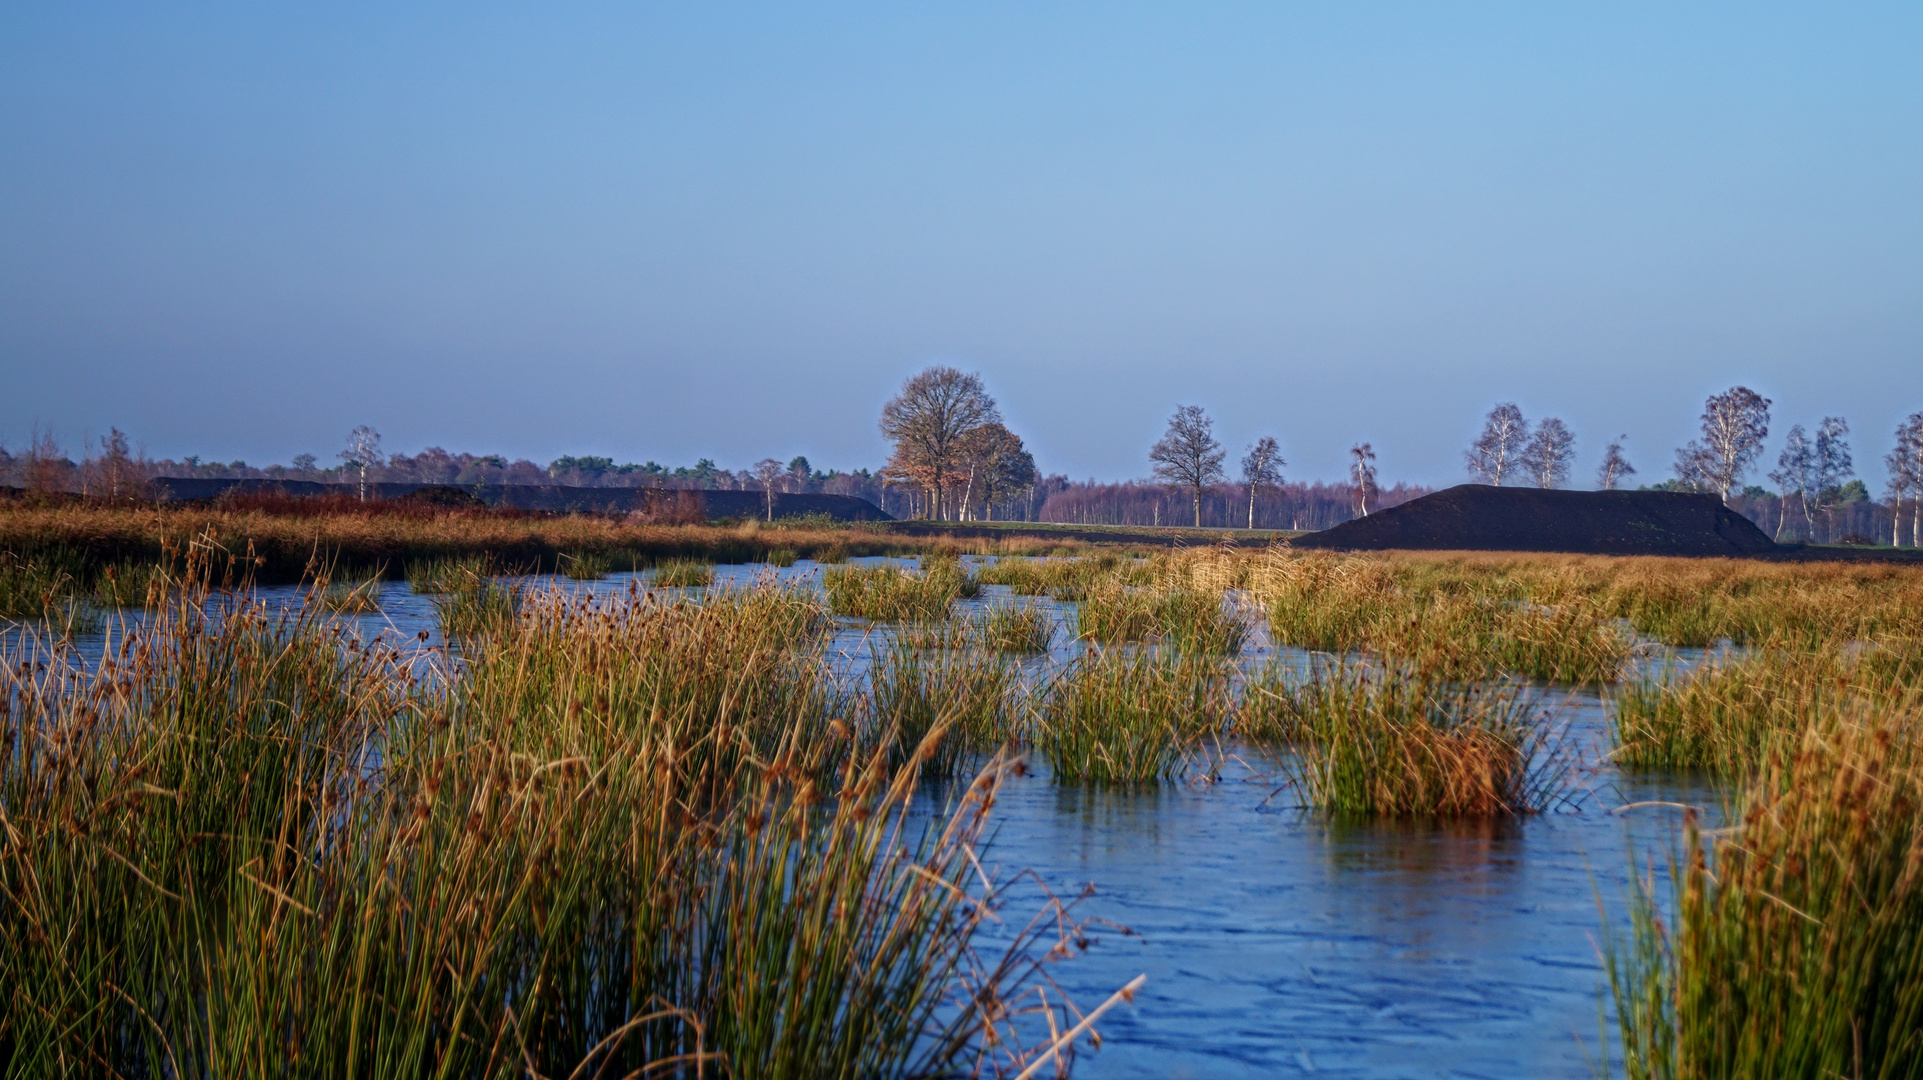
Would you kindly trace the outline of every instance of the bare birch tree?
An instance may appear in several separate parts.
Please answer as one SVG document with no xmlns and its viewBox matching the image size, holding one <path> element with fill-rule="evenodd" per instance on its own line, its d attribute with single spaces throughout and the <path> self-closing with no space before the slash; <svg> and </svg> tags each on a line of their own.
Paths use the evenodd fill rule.
<svg viewBox="0 0 1923 1080">
<path fill-rule="evenodd" d="M 1154 476 L 1170 486 L 1188 488 L 1192 494 L 1195 526 L 1201 527 L 1200 503 L 1203 492 L 1224 478 L 1222 466 L 1226 454 L 1212 434 L 1212 421 L 1200 406 L 1182 405 L 1176 410 L 1163 437 L 1152 448 L 1149 457 L 1155 463 Z"/>
<path fill-rule="evenodd" d="M 1849 432 L 1847 421 L 1841 417 L 1832 416 L 1822 419 L 1815 441 L 1815 488 L 1818 498 L 1818 508 L 1825 520 L 1827 536 L 1833 537 L 1835 509 L 1841 504 L 1841 487 L 1854 476 L 1853 459 L 1847 439 Z"/>
<path fill-rule="evenodd" d="M 1485 428 L 1464 455 L 1472 475 L 1494 486 L 1502 486 L 1505 476 L 1516 466 L 1528 439 L 1529 425 L 1515 403 L 1500 403 L 1485 418 Z"/>
<path fill-rule="evenodd" d="M 1627 435 L 1619 435 L 1617 439 L 1611 442 L 1605 449 L 1603 458 L 1598 473 L 1599 488 L 1606 491 L 1615 490 L 1619 481 L 1637 472 L 1625 457 L 1622 442 Z"/>
<path fill-rule="evenodd" d="M 1540 422 L 1523 450 L 1521 461 L 1536 486 L 1546 489 L 1559 487 L 1567 480 L 1574 455 L 1574 434 L 1560 419 L 1550 417 Z"/>
<path fill-rule="evenodd" d="M 1352 445 L 1350 452 L 1350 464 L 1349 475 L 1351 488 L 1361 516 L 1365 517 L 1369 515 L 1368 502 L 1378 491 L 1376 462 L 1376 456 L 1371 444 L 1366 442 Z"/>
<path fill-rule="evenodd" d="M 359 482 L 359 500 L 366 501 L 368 471 L 379 466 L 383 460 L 380 444 L 381 435 L 370 426 L 362 424 L 357 426 L 351 431 L 345 448 L 338 455 L 345 465 L 357 471 Z"/>
<path fill-rule="evenodd" d="M 926 487 L 930 494 L 929 517 L 939 520 L 944 516 L 944 494 L 959 466 L 965 437 L 983 424 L 1000 422 L 999 410 L 977 375 L 938 365 L 929 367 L 906 381 L 898 394 L 884 405 L 879 425 L 882 434 L 896 444 L 893 463 Z"/>
<path fill-rule="evenodd" d="M 1780 542 L 1786 521 L 1785 505 L 1793 494 L 1797 499 L 1799 511 L 1806 521 L 1806 537 L 1813 539 L 1814 528 L 1810 505 L 1811 491 L 1816 482 L 1816 457 L 1814 448 L 1801 424 L 1794 424 L 1786 434 L 1783 448 L 1779 453 L 1777 469 L 1769 473 L 1767 478 L 1778 486 L 1779 494 L 1778 526 L 1773 539 Z"/>
<path fill-rule="evenodd" d="M 1895 446 L 1885 460 L 1890 473 L 1893 496 L 1893 547 L 1896 543 L 1895 533 L 1901 518 L 1901 496 L 1907 490 L 1912 497 L 1912 515 L 1911 548 L 1923 546 L 1923 412 L 1910 414 L 1895 431 Z"/>
<path fill-rule="evenodd" d="M 1248 528 L 1253 530 L 1256 498 L 1260 488 L 1279 485 L 1283 480 L 1282 467 L 1287 464 L 1280 454 L 1278 442 L 1273 437 L 1263 436 L 1255 442 L 1241 461 L 1242 479 L 1249 491 Z"/>
<path fill-rule="evenodd" d="M 772 521 L 772 513 L 776 495 L 782 482 L 789 475 L 787 470 L 777 459 L 765 458 L 755 464 L 752 474 L 755 482 L 759 484 L 765 496 L 767 520 Z"/>
<path fill-rule="evenodd" d="M 1768 433 L 1770 401 L 1745 387 L 1738 386 L 1708 399 L 1701 418 L 1703 439 L 1693 440 L 1677 452 L 1676 470 L 1678 477 L 1700 488 L 1717 492 L 1725 503 L 1761 450 Z"/>
</svg>

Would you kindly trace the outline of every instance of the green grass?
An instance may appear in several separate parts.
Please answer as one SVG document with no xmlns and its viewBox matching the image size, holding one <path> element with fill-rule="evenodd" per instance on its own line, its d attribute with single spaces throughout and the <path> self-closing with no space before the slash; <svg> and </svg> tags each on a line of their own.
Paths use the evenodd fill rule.
<svg viewBox="0 0 1923 1080">
<path fill-rule="evenodd" d="M 322 611 L 351 614 L 379 612 L 383 586 L 380 578 L 371 576 L 366 578 L 319 582 L 309 592 L 309 601 Z"/>
<path fill-rule="evenodd" d="M 1047 762 L 1057 784 L 1152 785 L 1184 778 L 1202 755 L 1206 741 L 1221 733 L 1229 707 L 1227 672 L 1222 664 L 1207 659 L 1097 648 L 1081 656 L 1047 686 L 1036 709 L 1031 739 L 1039 755 Z"/>
<path fill-rule="evenodd" d="M 789 547 L 778 547 L 769 550 L 766 559 L 766 563 L 771 566 L 781 568 L 792 567 L 799 558 L 797 551 Z"/>
<path fill-rule="evenodd" d="M 652 585 L 661 588 L 704 587 L 713 583 L 714 573 L 712 564 L 689 560 L 673 560 L 657 565 L 652 572 Z"/>
<path fill-rule="evenodd" d="M 949 616 L 953 602 L 961 595 L 965 584 L 973 580 L 955 569 L 939 565 L 927 572 L 912 572 L 892 563 L 870 567 L 849 565 L 828 567 L 823 573 L 823 585 L 834 614 L 880 621 L 941 621 Z"/>
<path fill-rule="evenodd" d="M 512 628 L 518 617 L 522 595 L 518 588 L 488 579 L 435 599 L 434 605 L 444 636 L 451 640 L 465 641 L 503 633 Z"/>
<path fill-rule="evenodd" d="M 565 554 L 558 559 L 558 572 L 570 579 L 588 581 L 605 579 L 615 566 L 613 556 L 605 552 L 577 551 Z"/>
<path fill-rule="evenodd" d="M 406 565 L 406 577 L 411 591 L 417 594 L 443 594 L 476 588 L 494 573 L 493 561 L 486 556 L 448 557 L 413 561 Z"/>
</svg>

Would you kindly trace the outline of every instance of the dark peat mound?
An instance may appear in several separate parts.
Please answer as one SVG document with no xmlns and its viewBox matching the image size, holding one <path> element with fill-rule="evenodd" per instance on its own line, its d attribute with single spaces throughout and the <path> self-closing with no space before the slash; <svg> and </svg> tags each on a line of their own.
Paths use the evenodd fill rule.
<svg viewBox="0 0 1923 1080">
<path fill-rule="evenodd" d="M 1460 485 L 1290 541 L 1292 547 L 1341 550 L 1485 550 L 1630 555 L 1713 556 L 1757 556 L 1777 551 L 1777 546 L 1755 525 L 1711 495 L 1647 491 L 1576 491 Z"/>
</svg>

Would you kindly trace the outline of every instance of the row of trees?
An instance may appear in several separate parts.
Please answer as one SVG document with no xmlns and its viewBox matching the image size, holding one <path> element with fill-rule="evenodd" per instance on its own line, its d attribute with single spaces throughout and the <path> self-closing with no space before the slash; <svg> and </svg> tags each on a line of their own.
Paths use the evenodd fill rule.
<svg viewBox="0 0 1923 1080">
<path fill-rule="evenodd" d="M 1763 455 L 1771 424 L 1771 401 L 1745 386 L 1737 386 L 1708 398 L 1700 418 L 1700 436 L 1677 450 L 1671 480 L 1653 486 L 1662 489 L 1714 493 L 1783 539 L 1832 540 L 1848 534 L 1838 521 L 1850 517 L 1849 532 L 1877 515 L 1843 511 L 1858 504 L 1872 505 L 1867 488 L 1855 475 L 1848 422 L 1841 416 L 1824 416 L 1811 432 L 1798 422 L 1788 429 L 1774 469 L 1766 475 L 1778 490 L 1743 485 Z M 1485 417 L 1483 429 L 1464 455 L 1472 477 L 1497 486 L 1519 479 L 1546 489 L 1564 486 L 1574 457 L 1574 434 L 1560 419 L 1548 418 L 1532 426 L 1514 403 L 1501 403 Z M 1913 547 L 1923 531 L 1923 413 L 1914 413 L 1897 426 L 1894 448 L 1884 460 L 1890 476 L 1886 525 L 1892 545 L 1902 542 L 1904 499 L 1910 502 L 1909 538 Z M 1606 446 L 1595 484 L 1599 489 L 1612 490 L 1637 471 L 1624 456 L 1621 436 Z"/>
</svg>

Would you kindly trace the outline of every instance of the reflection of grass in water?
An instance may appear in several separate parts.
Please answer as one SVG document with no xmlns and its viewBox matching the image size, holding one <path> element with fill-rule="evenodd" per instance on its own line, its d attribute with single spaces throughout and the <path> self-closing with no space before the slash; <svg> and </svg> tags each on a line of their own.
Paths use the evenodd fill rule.
<svg viewBox="0 0 1923 1080">
<path fill-rule="evenodd" d="M 1291 681 L 1273 670 L 1250 679 L 1244 690 L 1237 731 L 1249 743 L 1280 750 L 1279 764 L 1306 804 L 1336 816 L 1355 818 L 1419 816 L 1468 817 L 1538 813 L 1564 799 L 1571 785 L 1573 765 L 1524 690 L 1515 687 L 1436 684 L 1400 670 L 1374 674 L 1358 668 L 1320 670 L 1307 680 Z"/>
<path fill-rule="evenodd" d="M 1923 843 L 1923 762 L 1918 745 L 1919 699 L 1913 694 L 1856 701 L 1807 729 L 1757 772 L 1728 815 L 1735 824 L 1705 845 L 1693 812 L 1664 886 L 1643 879 L 1631 895 L 1631 929 L 1626 936 L 1605 926 L 1605 958 L 1623 1049 L 1624 1075 L 1636 1080 L 1689 1077 L 1915 1076 L 1923 1073 L 1923 894 L 1917 878 Z"/>
<path fill-rule="evenodd" d="M 591 606 L 560 596 L 530 602 L 527 618 L 475 647 L 445 685 L 421 686 L 387 650 L 348 648 L 326 623 L 243 611 L 218 617 L 163 612 L 115 668 L 73 677 L 27 664 L 0 672 L 30 739 L 0 769 L 9 838 L 0 858 L 0 961 L 10 1001 L 0 1055 L 7 1075 L 51 1075 L 78 1059 L 124 1075 L 210 1075 L 225 1061 L 298 1058 L 317 1073 L 376 1076 L 635 1073 L 682 1054 L 725 1063 L 739 1075 L 944 1075 L 1009 1062 L 1064 1017 L 1031 1012 L 1045 942 L 1024 934 L 1007 963 L 977 966 L 968 947 L 999 902 L 978 887 L 974 847 L 1007 766 L 978 778 L 943 828 L 906 814 L 916 772 L 848 753 L 859 704 L 819 681 L 817 644 L 791 639 L 793 598 Z"/>
<path fill-rule="evenodd" d="M 1032 740 L 1038 752 L 1048 762 L 1057 783 L 1152 784 L 1185 776 L 1204 739 L 1219 732 L 1228 709 L 1227 670 L 1218 660 L 1096 648 L 1080 657 L 1046 687 L 1036 711 Z"/>
<path fill-rule="evenodd" d="M 671 560 L 655 567 L 652 572 L 652 582 L 654 586 L 663 588 L 686 587 L 702 587 L 711 584 L 714 578 L 713 565 L 704 562 L 692 560 Z"/>
</svg>

